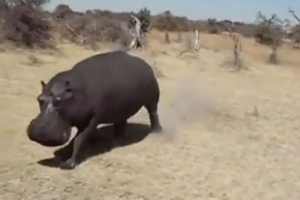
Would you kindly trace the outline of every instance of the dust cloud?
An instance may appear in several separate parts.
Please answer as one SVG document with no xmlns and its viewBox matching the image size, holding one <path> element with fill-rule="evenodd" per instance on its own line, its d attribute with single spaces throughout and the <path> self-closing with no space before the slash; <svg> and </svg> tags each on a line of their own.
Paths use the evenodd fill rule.
<svg viewBox="0 0 300 200">
<path fill-rule="evenodd" d="M 193 74 L 190 74 L 177 81 L 175 85 L 171 91 L 170 98 L 163 102 L 159 109 L 161 121 L 164 128 L 164 135 L 173 138 L 177 134 L 178 130 L 182 125 L 186 125 L 192 123 L 202 123 L 210 117 L 214 108 L 215 102 L 212 94 L 209 89 L 208 85 L 201 81 L 201 77 L 197 76 Z M 162 88 L 163 93 L 164 88 Z"/>
</svg>

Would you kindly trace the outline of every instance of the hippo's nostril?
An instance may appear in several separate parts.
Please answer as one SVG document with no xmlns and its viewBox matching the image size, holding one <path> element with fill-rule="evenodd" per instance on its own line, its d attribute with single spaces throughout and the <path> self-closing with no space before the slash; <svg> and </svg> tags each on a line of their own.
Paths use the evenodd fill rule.
<svg viewBox="0 0 300 200">
<path fill-rule="evenodd" d="M 40 126 L 40 130 L 41 129 L 45 128 L 45 124 L 41 124 Z"/>
</svg>

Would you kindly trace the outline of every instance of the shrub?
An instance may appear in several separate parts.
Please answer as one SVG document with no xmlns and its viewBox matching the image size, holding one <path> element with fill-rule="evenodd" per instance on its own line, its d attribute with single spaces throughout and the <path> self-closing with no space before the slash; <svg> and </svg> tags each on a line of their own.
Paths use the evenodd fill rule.
<svg viewBox="0 0 300 200">
<path fill-rule="evenodd" d="M 38 47 L 45 48 L 51 46 L 51 27 L 49 21 L 45 19 L 45 15 L 43 11 L 30 2 L 28 1 L 19 1 L 13 6 L 9 7 L 4 17 L 3 29 L 4 33 L 4 39 L 11 41 L 17 45 L 24 45 L 30 48 Z"/>
<path fill-rule="evenodd" d="M 62 37 L 72 42 L 78 43 L 84 45 L 89 45 L 93 46 L 94 44 L 102 41 L 111 42 L 122 41 L 122 43 L 126 43 L 126 38 L 127 40 L 129 34 L 126 30 L 126 24 L 122 27 L 122 23 L 116 20 L 105 17 L 98 18 L 91 12 L 84 15 L 73 13 L 69 15 L 64 19 L 61 19 L 57 22 L 61 25 L 59 30 Z"/>
<path fill-rule="evenodd" d="M 73 12 L 69 6 L 64 4 L 61 4 L 57 6 L 53 13 L 54 17 L 56 17 L 58 19 L 62 19 L 66 18 L 69 15 L 73 13 Z"/>
<path fill-rule="evenodd" d="M 154 24 L 153 26 L 159 30 L 164 31 L 187 31 L 191 30 L 191 24 L 189 20 L 185 17 L 181 17 L 175 16 L 169 11 L 165 11 L 164 13 L 159 15 L 155 16 Z"/>
</svg>

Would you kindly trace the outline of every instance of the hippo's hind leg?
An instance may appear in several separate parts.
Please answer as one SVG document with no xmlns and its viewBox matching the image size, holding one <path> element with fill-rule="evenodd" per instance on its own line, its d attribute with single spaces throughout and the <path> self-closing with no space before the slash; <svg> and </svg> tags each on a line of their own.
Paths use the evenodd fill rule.
<svg viewBox="0 0 300 200">
<path fill-rule="evenodd" d="M 127 124 L 127 120 L 125 120 L 123 121 L 117 122 L 113 124 L 113 131 L 114 137 L 112 141 L 113 142 L 113 146 L 115 147 L 119 146 L 120 138 L 124 135 L 126 126 Z"/>
<path fill-rule="evenodd" d="M 125 121 L 122 121 L 114 123 L 113 128 L 114 126 L 114 133 L 113 133 L 115 138 L 119 138 L 124 135 L 125 129 L 127 124 L 127 120 L 123 120 Z"/>
<path fill-rule="evenodd" d="M 162 132 L 162 127 L 160 123 L 159 117 L 157 111 L 158 103 L 156 102 L 154 103 L 145 105 L 146 110 L 147 109 L 149 116 L 152 132 L 156 132 L 158 133 Z"/>
</svg>

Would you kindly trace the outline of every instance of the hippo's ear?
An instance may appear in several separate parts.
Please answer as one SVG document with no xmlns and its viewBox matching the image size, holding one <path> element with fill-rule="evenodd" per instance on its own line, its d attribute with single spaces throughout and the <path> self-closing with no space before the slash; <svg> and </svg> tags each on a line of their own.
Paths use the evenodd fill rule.
<svg viewBox="0 0 300 200">
<path fill-rule="evenodd" d="M 46 85 L 46 84 L 42 79 L 40 82 L 42 86 L 42 89 L 44 89 Z"/>
</svg>

